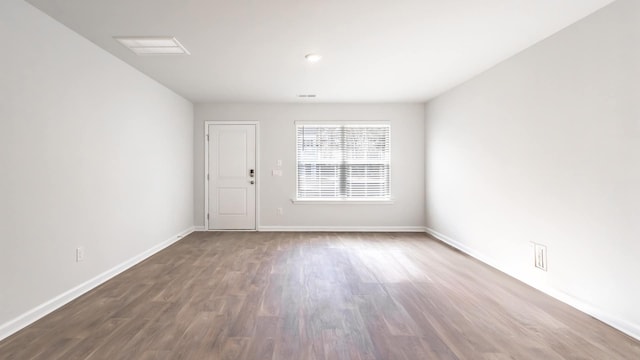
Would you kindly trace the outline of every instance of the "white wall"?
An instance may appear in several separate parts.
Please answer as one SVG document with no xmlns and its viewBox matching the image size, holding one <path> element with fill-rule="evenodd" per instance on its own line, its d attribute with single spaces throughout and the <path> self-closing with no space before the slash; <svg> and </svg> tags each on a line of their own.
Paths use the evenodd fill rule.
<svg viewBox="0 0 640 360">
<path fill-rule="evenodd" d="M 640 132 L 640 1 L 620 0 L 427 104 L 426 108 L 427 226 L 462 248 L 507 272 L 582 308 L 640 338 Z M 548 273 L 534 269 L 531 241 L 548 245 Z"/>
<path fill-rule="evenodd" d="M 422 228 L 424 223 L 424 107 L 419 104 L 279 104 L 275 105 L 259 104 L 195 104 L 195 225 L 204 226 L 204 120 L 249 120 L 260 121 L 261 136 L 261 173 L 258 178 L 261 184 L 260 226 L 264 229 L 271 227 L 349 227 Z M 297 120 L 391 120 L 392 195 L 395 199 L 394 205 L 293 205 L 290 200 L 295 196 L 295 134 L 294 123 Z M 271 177 L 271 169 L 275 168 L 277 159 L 283 161 L 283 177 Z M 278 207 L 283 207 L 283 216 L 275 214 Z"/>
<path fill-rule="evenodd" d="M 169 239 L 193 226 L 193 105 L 50 18 L 21 0 L 2 0 L 0 4 L 0 31 L 3 39 L 0 60 L 0 249 L 0 338 L 17 325 L 11 321 L 68 290 Z M 75 248 L 85 246 L 86 260 L 80 263 L 75 263 Z"/>
</svg>

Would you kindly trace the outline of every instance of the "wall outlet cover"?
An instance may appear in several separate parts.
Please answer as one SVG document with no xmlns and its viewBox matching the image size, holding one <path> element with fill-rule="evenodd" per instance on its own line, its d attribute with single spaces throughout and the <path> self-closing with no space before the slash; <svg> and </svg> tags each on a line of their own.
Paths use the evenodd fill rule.
<svg viewBox="0 0 640 360">
<path fill-rule="evenodd" d="M 545 271 L 547 271 L 547 250 L 546 246 L 539 244 L 535 243 L 534 246 L 534 263 L 535 267 Z"/>
<path fill-rule="evenodd" d="M 85 251 L 84 247 L 78 247 L 76 250 L 76 262 L 79 262 L 84 261 L 85 255 Z"/>
</svg>

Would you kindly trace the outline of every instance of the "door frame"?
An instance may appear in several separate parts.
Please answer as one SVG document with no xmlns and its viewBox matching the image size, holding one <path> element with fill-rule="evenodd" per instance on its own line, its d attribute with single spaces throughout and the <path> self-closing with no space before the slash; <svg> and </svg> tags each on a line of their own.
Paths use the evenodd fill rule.
<svg viewBox="0 0 640 360">
<path fill-rule="evenodd" d="M 260 191 L 261 181 L 260 158 L 260 125 L 259 121 L 212 121 L 204 121 L 204 134 L 205 164 L 205 169 L 203 178 L 205 187 L 205 196 L 204 217 L 205 231 L 258 231 L 260 222 Z M 209 212 L 209 180 L 207 179 L 209 172 L 209 125 L 255 125 L 255 165 L 256 175 L 255 198 L 255 224 L 254 229 L 240 230 L 227 230 L 209 229 L 209 219 L 207 215 Z"/>
</svg>

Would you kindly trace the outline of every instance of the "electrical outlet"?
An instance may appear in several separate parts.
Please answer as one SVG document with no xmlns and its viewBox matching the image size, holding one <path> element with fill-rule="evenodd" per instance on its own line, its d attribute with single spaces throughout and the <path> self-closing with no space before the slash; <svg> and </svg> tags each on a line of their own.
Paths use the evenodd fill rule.
<svg viewBox="0 0 640 360">
<path fill-rule="evenodd" d="M 283 215 L 283 208 L 277 208 L 276 211 L 277 215 Z"/>
<path fill-rule="evenodd" d="M 84 261 L 85 255 L 85 251 L 84 247 L 78 247 L 76 250 L 76 262 L 79 262 Z"/>
<path fill-rule="evenodd" d="M 539 244 L 534 244 L 534 266 L 542 270 L 547 271 L 547 250 L 546 246 Z"/>
</svg>

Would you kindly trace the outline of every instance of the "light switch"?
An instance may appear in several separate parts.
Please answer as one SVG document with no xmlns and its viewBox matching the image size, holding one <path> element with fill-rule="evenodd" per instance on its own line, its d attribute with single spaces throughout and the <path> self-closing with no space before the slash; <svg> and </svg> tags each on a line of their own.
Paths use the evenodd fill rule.
<svg viewBox="0 0 640 360">
<path fill-rule="evenodd" d="M 277 160 L 276 162 L 276 166 L 282 166 L 282 160 Z"/>
</svg>

